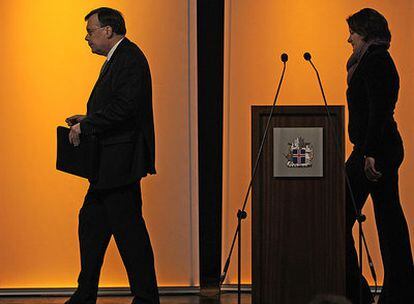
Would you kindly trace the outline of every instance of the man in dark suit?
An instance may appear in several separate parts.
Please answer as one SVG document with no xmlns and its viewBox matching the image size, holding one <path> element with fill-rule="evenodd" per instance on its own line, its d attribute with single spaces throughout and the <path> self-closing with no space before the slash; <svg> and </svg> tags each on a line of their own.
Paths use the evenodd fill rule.
<svg viewBox="0 0 414 304">
<path fill-rule="evenodd" d="M 140 185 L 140 179 L 148 174 L 155 174 L 154 158 L 155 158 L 151 79 L 148 62 L 140 49 L 125 37 L 126 32 L 125 23 L 121 13 L 115 10 L 103 7 L 93 10 L 85 17 L 87 34 L 85 38 L 93 53 L 107 57 L 88 101 L 86 115 L 73 115 L 66 120 L 71 129 L 69 139 L 75 146 L 81 144 L 83 136 L 96 135 L 99 140 L 99 161 L 97 178 L 90 181 L 90 186 L 79 214 L 79 233 L 81 264 L 77 290 L 66 303 L 71 304 L 92 304 L 96 303 L 100 271 L 108 243 L 113 235 L 128 275 L 131 291 L 134 296 L 133 304 L 159 303 L 159 299 L 154 266 L 154 259 L 149 237 L 141 211 L 142 204 Z"/>
</svg>

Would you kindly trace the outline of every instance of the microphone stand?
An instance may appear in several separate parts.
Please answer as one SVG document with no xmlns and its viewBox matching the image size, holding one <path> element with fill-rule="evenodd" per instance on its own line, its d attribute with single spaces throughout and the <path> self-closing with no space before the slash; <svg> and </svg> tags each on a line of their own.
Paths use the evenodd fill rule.
<svg viewBox="0 0 414 304">
<path fill-rule="evenodd" d="M 362 304 L 362 300 L 363 270 L 363 265 L 362 261 L 363 255 L 362 244 L 364 244 L 366 249 L 369 266 L 370 266 L 371 274 L 375 282 L 375 286 L 377 286 L 377 281 L 376 274 L 373 262 L 368 248 L 363 230 L 363 223 L 366 219 L 366 216 L 362 212 L 362 208 L 358 209 L 356 203 L 354 195 L 347 172 L 345 166 L 344 168 L 345 180 L 350 196 L 356 216 L 356 220 L 358 221 L 359 245 L 358 251 L 359 259 L 359 272 L 360 276 L 359 293 L 359 303 Z M 322 84 L 319 73 L 312 61 L 310 53 L 306 52 L 304 55 L 304 59 L 310 63 L 316 74 L 322 95 L 329 122 L 333 129 L 335 142 L 338 153 L 339 153 L 340 149 L 339 141 L 331 115 L 326 99 Z"/>
<path fill-rule="evenodd" d="M 231 258 L 235 244 L 237 238 L 238 248 L 238 263 L 237 267 L 238 281 L 237 285 L 238 299 L 238 304 L 242 303 L 241 302 L 241 274 L 242 270 L 241 268 L 242 264 L 241 263 L 242 251 L 241 247 L 242 243 L 242 220 L 247 217 L 247 213 L 245 211 L 249 195 L 251 191 L 253 182 L 257 172 L 258 167 L 263 151 L 264 144 L 267 136 L 271 121 L 278 97 L 286 69 L 286 63 L 288 60 L 288 55 L 284 53 L 281 56 L 281 60 L 283 63 L 283 68 L 276 92 L 274 100 L 265 129 L 258 152 L 256 158 L 255 163 L 252 174 L 242 207 L 242 209 L 239 209 L 237 213 L 237 219 L 238 223 L 233 239 L 229 254 L 227 259 L 222 273 L 220 277 L 220 286 L 222 285 L 226 277 L 229 267 Z"/>
</svg>

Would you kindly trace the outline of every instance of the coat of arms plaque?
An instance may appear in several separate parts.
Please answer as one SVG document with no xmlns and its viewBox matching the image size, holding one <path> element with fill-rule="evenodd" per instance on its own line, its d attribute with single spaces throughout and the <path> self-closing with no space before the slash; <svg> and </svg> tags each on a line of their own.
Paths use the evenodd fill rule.
<svg viewBox="0 0 414 304">
<path fill-rule="evenodd" d="M 313 127 L 305 128 L 299 128 L 285 127 L 283 128 L 273 128 L 273 145 L 274 151 L 273 156 L 274 164 L 274 177 L 323 177 L 323 128 L 317 128 Z"/>
</svg>

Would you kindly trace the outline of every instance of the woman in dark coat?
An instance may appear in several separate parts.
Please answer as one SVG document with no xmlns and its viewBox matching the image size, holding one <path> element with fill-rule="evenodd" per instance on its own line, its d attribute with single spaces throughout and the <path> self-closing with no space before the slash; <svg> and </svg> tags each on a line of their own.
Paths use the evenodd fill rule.
<svg viewBox="0 0 414 304">
<path fill-rule="evenodd" d="M 360 279 L 357 256 L 352 235 L 352 228 L 356 220 L 357 211 L 361 210 L 368 196 L 372 196 L 384 270 L 384 279 L 382 292 L 379 300 L 379 304 L 398 303 L 405 304 L 414 302 L 413 290 L 414 284 L 414 270 L 408 228 L 399 199 L 398 182 L 398 170 L 404 155 L 402 140 L 393 116 L 398 96 L 399 86 L 399 76 L 388 50 L 390 46 L 391 36 L 386 19 L 375 10 L 366 8 L 347 18 L 350 32 L 348 42 L 353 46 L 353 53 L 347 62 L 348 78 L 347 98 L 349 114 L 348 130 L 350 139 L 354 146 L 353 150 L 346 163 L 346 170 L 353 194 L 347 188 L 347 205 L 346 238 L 347 255 L 346 259 L 347 277 L 347 296 L 355 304 L 359 303 L 359 289 Z M 372 303 L 373 299 L 366 280 L 362 277 L 362 303 Z"/>
</svg>

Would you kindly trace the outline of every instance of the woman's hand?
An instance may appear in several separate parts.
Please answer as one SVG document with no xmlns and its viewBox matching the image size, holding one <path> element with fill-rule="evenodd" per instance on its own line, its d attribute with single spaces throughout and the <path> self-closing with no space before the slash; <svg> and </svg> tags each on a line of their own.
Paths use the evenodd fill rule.
<svg viewBox="0 0 414 304">
<path fill-rule="evenodd" d="M 375 182 L 382 176 L 382 173 L 376 170 L 375 167 L 375 159 L 372 157 L 366 157 L 365 160 L 364 168 L 365 174 L 368 180 Z"/>
</svg>

